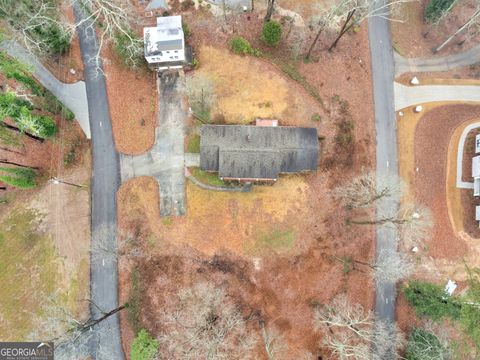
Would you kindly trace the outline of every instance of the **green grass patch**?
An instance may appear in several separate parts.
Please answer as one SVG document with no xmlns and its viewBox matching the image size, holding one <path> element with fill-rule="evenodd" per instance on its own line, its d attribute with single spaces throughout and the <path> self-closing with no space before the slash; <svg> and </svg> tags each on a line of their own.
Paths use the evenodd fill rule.
<svg viewBox="0 0 480 360">
<path fill-rule="evenodd" d="M 190 169 L 193 176 L 201 182 L 208 185 L 217 186 L 225 186 L 226 184 L 225 182 L 220 179 L 216 173 L 211 173 L 203 171 L 197 167 L 195 167 Z"/>
<path fill-rule="evenodd" d="M 287 250 L 291 249 L 295 240 L 296 236 L 295 232 L 292 230 L 280 230 L 276 229 L 274 230 L 260 233 L 256 238 L 254 244 L 246 251 L 253 255 L 257 255 L 266 253 L 271 252 L 278 252 L 283 250 Z"/>
<path fill-rule="evenodd" d="M 38 230 L 41 220 L 37 214 L 31 210 L 16 208 L 11 211 L 7 218 L 0 223 L 0 281 L 2 285 L 2 296 L 0 296 L 0 314 L 2 314 L 2 321 L 0 321 L 0 338 L 5 341 L 24 339 L 32 329 L 32 320 L 35 316 L 41 314 L 41 302 L 54 292 L 57 282 L 58 270 L 55 262 L 56 254 L 52 241 L 48 235 Z"/>
<path fill-rule="evenodd" d="M 127 313 L 127 317 L 130 324 L 134 332 L 137 333 L 141 330 L 140 319 L 140 311 L 143 288 L 140 277 L 139 271 L 135 267 L 131 274 L 131 288 L 128 300 Z"/>
<path fill-rule="evenodd" d="M 165 216 L 167 217 L 162 217 L 161 220 L 162 224 L 166 226 L 168 226 L 172 225 L 173 221 L 171 216 Z"/>
<path fill-rule="evenodd" d="M 200 153 L 200 135 L 196 134 L 194 134 L 189 137 L 187 145 L 187 152 L 190 153 Z"/>
<path fill-rule="evenodd" d="M 28 189 L 32 188 L 36 186 L 36 173 L 33 169 L 27 168 L 14 168 L 0 167 L 0 180 L 6 184 L 22 189 Z"/>
<path fill-rule="evenodd" d="M 32 91 L 33 94 L 39 96 L 43 96 L 43 88 L 32 78 L 30 68 L 26 65 L 21 63 L 15 59 L 11 58 L 4 52 L 0 52 L 0 71 L 9 79 L 14 79 L 21 83 L 25 86 Z"/>
</svg>

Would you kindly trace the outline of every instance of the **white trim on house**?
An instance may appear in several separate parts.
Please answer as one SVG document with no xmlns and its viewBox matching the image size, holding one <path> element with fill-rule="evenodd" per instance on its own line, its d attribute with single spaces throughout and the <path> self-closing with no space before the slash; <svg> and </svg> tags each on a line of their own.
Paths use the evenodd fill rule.
<svg viewBox="0 0 480 360">
<path fill-rule="evenodd" d="M 167 17 L 157 17 L 157 27 L 144 27 L 144 48 L 145 58 L 150 65 L 155 65 L 160 64 L 168 68 L 168 63 L 180 63 L 185 62 L 185 44 L 184 35 L 182 27 L 182 20 L 181 16 L 171 16 Z"/>
</svg>

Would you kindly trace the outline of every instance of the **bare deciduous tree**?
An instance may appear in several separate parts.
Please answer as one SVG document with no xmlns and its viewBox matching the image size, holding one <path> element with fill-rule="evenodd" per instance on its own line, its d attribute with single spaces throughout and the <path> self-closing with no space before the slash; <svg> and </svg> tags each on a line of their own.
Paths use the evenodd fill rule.
<svg viewBox="0 0 480 360">
<path fill-rule="evenodd" d="M 361 24 L 366 19 L 374 17 L 380 17 L 387 18 L 393 21 L 402 21 L 398 19 L 392 18 L 391 14 L 396 12 L 395 10 L 399 5 L 417 0 L 387 0 L 383 2 L 380 2 L 376 0 L 334 0 L 326 11 L 332 15 L 328 17 L 329 21 L 329 27 L 338 31 L 337 36 L 328 49 L 331 52 L 337 45 L 339 41 L 353 26 Z"/>
<path fill-rule="evenodd" d="M 316 2 L 313 6 L 315 14 L 310 19 L 310 26 L 312 29 L 316 29 L 316 34 L 305 56 L 306 59 L 309 59 L 321 35 L 324 31 L 329 28 L 335 28 L 336 23 L 335 19 L 337 15 L 337 8 L 331 4 L 326 6 L 325 3 L 318 3 Z"/>
<path fill-rule="evenodd" d="M 91 248 L 91 255 L 92 261 L 100 262 L 109 261 L 115 262 L 122 256 L 129 258 L 137 258 L 143 256 L 143 254 L 135 238 L 130 234 L 117 231 L 114 225 L 105 224 L 95 229 L 92 235 Z"/>
<path fill-rule="evenodd" d="M 186 78 L 186 88 L 190 106 L 195 117 L 205 123 L 210 122 L 210 111 L 215 103 L 215 85 L 214 81 L 205 75 L 200 74 Z"/>
<path fill-rule="evenodd" d="M 48 0 L 41 0 L 29 2 L 23 1 L 0 0 L 0 17 L 6 20 L 15 38 L 25 45 L 28 50 L 48 54 L 52 52 L 52 44 L 59 44 L 60 37 L 69 44 L 75 29 L 74 25 L 61 20 L 56 15 L 58 10 L 54 1 Z M 40 33 L 46 33 L 50 31 L 50 36 L 39 36 Z"/>
<path fill-rule="evenodd" d="M 207 283 L 200 283 L 190 288 L 179 291 L 176 301 L 172 309 L 167 309 L 160 320 L 163 328 L 162 334 L 158 338 L 162 351 L 160 358 L 167 359 L 234 359 L 251 359 L 255 357 L 252 351 L 257 342 L 247 329 L 247 323 L 239 310 L 227 296 L 224 290 Z"/>
<path fill-rule="evenodd" d="M 463 32 L 466 33 L 466 36 L 474 36 L 478 34 L 480 30 L 480 4 L 478 4 L 476 9 L 473 15 L 462 25 L 452 34 L 441 44 L 436 48 L 434 50 L 435 53 L 443 49 L 447 45 L 456 37 Z"/>
<path fill-rule="evenodd" d="M 272 17 L 275 5 L 275 0 L 267 0 L 267 9 L 266 14 L 264 20 L 265 23 L 269 21 L 270 21 L 271 17 Z"/>
<path fill-rule="evenodd" d="M 384 251 L 379 254 L 373 266 L 375 277 L 377 281 L 386 281 L 395 283 L 408 277 L 413 273 L 414 269 L 414 265 L 406 254 L 401 252 L 390 252 Z"/>
<path fill-rule="evenodd" d="M 402 181 L 397 177 L 389 175 L 377 179 L 376 173 L 373 171 L 363 171 L 360 175 L 340 186 L 335 189 L 334 194 L 335 198 L 344 202 L 348 208 L 363 208 L 371 206 L 375 202 L 381 199 L 402 195 L 404 191 L 404 186 Z"/>
<path fill-rule="evenodd" d="M 128 0 L 72 0 L 73 5 L 78 4 L 85 13 L 85 16 L 75 26 L 84 26 L 89 33 L 95 35 L 97 28 L 99 33 L 98 49 L 96 54 L 91 60 L 97 67 L 98 72 L 100 69 L 101 52 L 105 44 L 109 43 L 113 43 L 121 39 L 123 52 L 126 58 L 131 60 L 132 64 L 136 64 L 135 60 L 139 54 L 143 54 L 143 40 L 137 37 L 132 30 L 135 26 L 135 14 L 133 4 Z"/>
<path fill-rule="evenodd" d="M 349 272 L 353 270 L 363 271 L 356 265 L 364 266 L 373 270 L 376 281 L 387 281 L 396 283 L 396 282 L 406 278 L 411 275 L 414 269 L 414 265 L 406 254 L 402 252 L 395 252 L 381 251 L 376 261 L 372 263 L 363 261 L 357 260 L 350 256 L 344 257 L 333 256 L 334 259 L 340 262 L 344 265 L 345 272 Z"/>
<path fill-rule="evenodd" d="M 261 319 L 260 324 L 262 335 L 262 339 L 264 347 L 268 360 L 275 360 L 286 359 L 285 354 L 288 349 L 287 345 L 284 340 L 282 335 L 275 329 L 271 330 L 267 330 L 265 326 L 265 322 Z"/>
<path fill-rule="evenodd" d="M 33 318 L 35 331 L 28 335 L 30 340 L 35 341 L 39 339 L 43 339 L 54 342 L 55 346 L 55 358 L 68 360 L 73 359 L 87 358 L 91 354 L 91 350 L 95 347 L 92 341 L 99 345 L 105 342 L 109 335 L 109 325 L 99 327 L 99 325 L 107 324 L 103 322 L 127 307 L 126 304 L 108 311 L 101 309 L 94 303 L 89 300 L 90 304 L 100 310 L 100 316 L 97 318 L 80 318 L 76 316 L 65 306 L 53 298 L 48 298 L 42 307 L 42 315 Z M 96 357 L 100 359 L 107 359 L 110 357 Z M 104 341 L 98 341 L 99 338 L 104 338 Z M 96 350 L 101 351 L 101 347 Z"/>
<path fill-rule="evenodd" d="M 404 343 L 401 333 L 394 324 L 390 324 L 380 321 L 375 321 L 374 315 L 371 311 L 367 311 L 359 304 L 351 304 L 344 295 L 339 295 L 329 304 L 315 309 L 314 317 L 316 329 L 320 329 L 324 331 L 323 346 L 330 350 L 332 355 L 342 360 L 350 359 L 365 360 L 375 360 L 394 359 L 398 357 L 397 353 Z M 384 357 L 393 349 L 393 357 Z"/>
</svg>

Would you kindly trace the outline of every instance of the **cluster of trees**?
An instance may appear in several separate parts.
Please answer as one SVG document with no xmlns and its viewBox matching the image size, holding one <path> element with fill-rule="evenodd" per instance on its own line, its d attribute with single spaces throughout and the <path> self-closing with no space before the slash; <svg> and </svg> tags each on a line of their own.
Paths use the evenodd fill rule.
<svg viewBox="0 0 480 360">
<path fill-rule="evenodd" d="M 458 325 L 468 339 L 461 344 L 464 351 L 478 355 L 480 352 L 480 329 L 478 325 L 480 322 L 480 269 L 467 267 L 466 270 L 468 274 L 468 288 L 464 294 L 456 296 L 449 296 L 441 286 L 426 282 L 418 281 L 411 281 L 401 289 L 408 302 L 412 305 L 416 312 L 420 317 L 430 319 L 436 322 L 442 321 L 447 319 Z M 426 335 L 422 333 L 416 335 L 416 337 L 425 337 L 424 342 L 428 342 L 434 350 L 431 350 L 433 354 L 440 352 L 444 357 L 438 356 L 439 359 L 445 358 L 452 350 L 444 340 L 440 339 L 434 334 Z M 412 360 L 419 359 L 432 359 L 436 357 L 432 356 L 428 357 L 411 357 Z M 475 346 L 471 350 L 467 347 L 469 342 Z M 429 348 L 425 346 L 422 351 L 426 352 Z"/>
<path fill-rule="evenodd" d="M 46 139 L 54 137 L 57 132 L 57 126 L 51 114 L 63 114 L 68 119 L 73 119 L 73 114 L 58 101 L 50 92 L 39 85 L 33 78 L 26 66 L 0 52 L 0 72 L 8 79 L 15 79 L 18 84 L 15 88 L 10 88 L 7 84 L 3 84 L 0 94 L 0 137 L 1 149 L 7 153 L 22 155 L 22 137 L 26 136 L 41 143 Z M 35 186 L 36 169 L 1 158 L 0 162 L 16 167 L 1 169 L 0 180 L 5 184 L 19 188 L 27 189 Z"/>
<path fill-rule="evenodd" d="M 77 27 L 85 27 L 94 35 L 98 30 L 99 38 L 99 46 L 98 53 L 91 61 L 98 65 L 98 71 L 100 67 L 100 54 L 104 44 L 111 43 L 118 54 L 128 67 L 136 68 L 142 63 L 143 47 L 143 42 L 133 29 L 136 25 L 133 6 L 130 0 L 69 0 L 68 5 L 76 6 L 87 15 L 78 22 L 72 23 L 62 16 L 59 7 L 62 3 L 55 0 L 30 0 L 8 1 L 0 1 L 0 18 L 6 21 L 14 37 L 22 43 L 31 51 L 46 55 L 61 55 L 68 51 L 72 37 Z"/>
<path fill-rule="evenodd" d="M 359 304 L 353 304 L 343 295 L 339 295 L 328 304 L 324 306 L 320 306 L 315 309 L 315 323 L 317 330 L 323 331 L 323 339 L 322 344 L 338 359 L 376 360 L 393 359 L 399 358 L 398 352 L 404 347 L 404 339 L 402 333 L 394 324 L 375 319 L 374 315 L 371 311 L 367 311 Z"/>
<path fill-rule="evenodd" d="M 60 20 L 57 8 L 57 2 L 54 0 L 26 0 L 10 1 L 0 1 L 0 19 L 5 20 L 15 33 L 29 49 L 33 49 L 52 55 L 61 55 L 68 51 L 70 45 L 72 34 L 72 28 L 64 21 Z"/>
</svg>

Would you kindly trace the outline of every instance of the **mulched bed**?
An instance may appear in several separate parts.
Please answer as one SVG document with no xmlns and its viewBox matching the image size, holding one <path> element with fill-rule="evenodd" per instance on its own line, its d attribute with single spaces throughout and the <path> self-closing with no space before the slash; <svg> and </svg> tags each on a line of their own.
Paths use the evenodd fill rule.
<svg viewBox="0 0 480 360">
<path fill-rule="evenodd" d="M 446 203 L 446 170 L 448 146 L 453 132 L 458 125 L 480 115 L 480 106 L 468 105 L 450 105 L 436 108 L 426 114 L 417 125 L 415 136 L 415 167 L 420 168 L 415 179 L 416 198 L 419 203 L 425 205 L 432 211 L 435 222 L 431 239 L 427 242 L 429 249 L 429 254 L 435 258 L 459 259 L 467 252 L 467 244 L 453 232 L 448 215 L 448 211 Z"/>
</svg>

